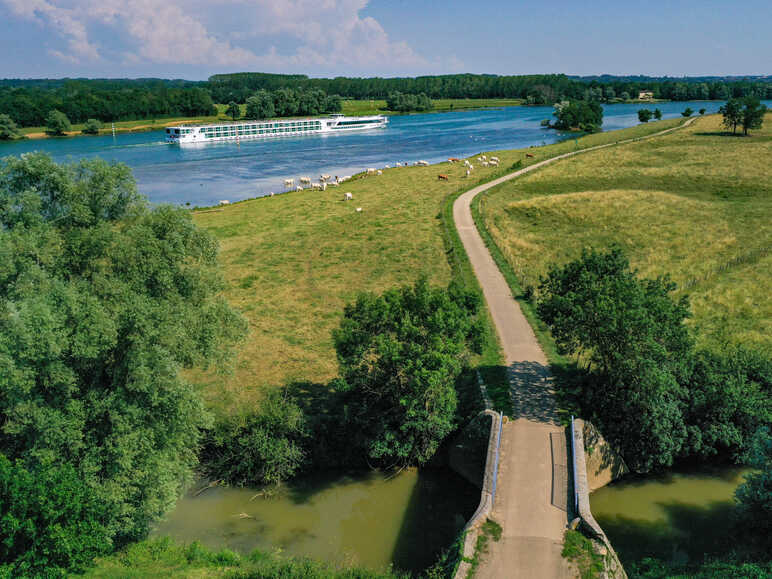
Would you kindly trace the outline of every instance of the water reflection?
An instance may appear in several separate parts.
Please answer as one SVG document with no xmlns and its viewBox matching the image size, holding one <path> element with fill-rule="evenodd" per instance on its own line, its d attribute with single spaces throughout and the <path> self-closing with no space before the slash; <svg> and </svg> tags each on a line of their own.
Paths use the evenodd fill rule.
<svg viewBox="0 0 772 579">
<path fill-rule="evenodd" d="M 732 523 L 734 510 L 733 492 L 750 470 L 738 468 L 704 468 L 697 471 L 666 473 L 650 477 L 631 477 L 598 490 L 591 495 L 591 507 L 596 518 L 607 534 L 625 564 L 647 557 L 656 557 L 678 563 L 703 560 L 705 555 L 718 555 L 730 551 L 733 547 Z"/>
<path fill-rule="evenodd" d="M 449 545 L 477 506 L 479 491 L 452 472 L 444 470 L 419 471 L 412 469 L 390 476 L 377 472 L 341 475 L 323 474 L 288 485 L 274 496 L 267 496 L 258 489 L 247 489 L 214 487 L 198 494 L 195 490 L 182 498 L 170 516 L 154 530 L 154 535 L 168 535 L 182 542 L 197 540 L 212 548 L 228 548 L 245 554 L 256 548 L 267 550 L 280 549 L 288 555 L 308 556 L 337 563 L 362 565 L 374 569 L 383 569 L 393 565 L 399 569 L 418 570 L 432 564 L 440 551 Z"/>
</svg>

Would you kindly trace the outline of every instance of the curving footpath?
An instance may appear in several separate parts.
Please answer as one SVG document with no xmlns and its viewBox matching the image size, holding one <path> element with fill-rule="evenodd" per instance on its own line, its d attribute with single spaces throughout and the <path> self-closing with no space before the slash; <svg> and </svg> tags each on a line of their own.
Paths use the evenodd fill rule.
<svg viewBox="0 0 772 579">
<path fill-rule="evenodd" d="M 465 192 L 453 204 L 453 218 L 460 237 L 478 279 L 496 328 L 509 373 L 514 413 L 510 422 L 504 426 L 502 433 L 498 488 L 492 516 L 503 528 L 502 540 L 490 544 L 488 553 L 481 562 L 477 572 L 478 578 L 525 578 L 529 579 L 574 577 L 575 573 L 561 555 L 563 536 L 570 508 L 565 430 L 559 422 L 548 362 L 531 328 L 475 226 L 471 211 L 471 203 L 477 195 L 493 187 L 558 160 L 595 150 L 659 136 L 688 126 L 696 119 L 692 118 L 680 125 L 645 137 L 623 140 L 567 153 L 536 163 Z"/>
</svg>

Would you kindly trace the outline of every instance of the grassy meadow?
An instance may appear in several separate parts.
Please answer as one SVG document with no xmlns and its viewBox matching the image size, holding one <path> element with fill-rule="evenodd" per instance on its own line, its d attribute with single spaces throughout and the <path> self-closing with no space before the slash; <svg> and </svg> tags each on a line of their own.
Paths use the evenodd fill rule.
<svg viewBox="0 0 772 579">
<path fill-rule="evenodd" d="M 569 150 L 644 135 L 678 124 L 681 120 L 669 120 L 615 132 L 601 133 L 544 147 L 498 152 L 501 162 L 500 168 L 476 166 L 471 178 L 465 178 L 462 165 L 445 163 L 428 167 L 406 167 L 386 169 L 381 176 L 360 177 L 325 192 L 306 191 L 267 197 L 194 213 L 195 222 L 215 235 L 221 244 L 220 258 L 228 284 L 226 298 L 247 317 L 251 331 L 235 362 L 232 375 L 209 374 L 193 376 L 202 385 L 210 407 L 225 412 L 259 400 L 264 389 L 294 382 L 324 383 L 337 374 L 337 363 L 330 332 L 338 325 L 343 308 L 359 291 L 380 291 L 416 280 L 422 274 L 435 284 L 447 284 L 454 272 L 472 284 L 476 283 L 454 232 L 442 224 L 450 222 L 450 202 L 458 193 L 510 171 L 514 163 L 526 165 Z M 489 351 L 480 363 L 487 366 L 498 364 L 497 351 Z M 353 201 L 343 202 L 344 192 L 352 192 Z M 450 181 L 438 181 L 438 173 L 448 174 Z"/>
<path fill-rule="evenodd" d="M 595 151 L 551 165 L 491 190 L 478 201 L 477 210 L 488 231 L 523 287 L 535 287 L 551 263 L 564 263 L 578 256 L 583 247 L 607 248 L 613 242 L 623 247 L 642 276 L 654 277 L 668 273 L 679 286 L 678 294 L 688 293 L 692 306 L 692 324 L 703 347 L 721 348 L 728 343 L 738 343 L 772 352 L 772 302 L 769 298 L 769 281 L 772 277 L 772 257 L 769 253 L 772 225 L 772 115 L 768 114 L 764 128 L 747 137 L 724 135 L 719 115 L 698 118 L 691 127 L 658 138 Z"/>
</svg>

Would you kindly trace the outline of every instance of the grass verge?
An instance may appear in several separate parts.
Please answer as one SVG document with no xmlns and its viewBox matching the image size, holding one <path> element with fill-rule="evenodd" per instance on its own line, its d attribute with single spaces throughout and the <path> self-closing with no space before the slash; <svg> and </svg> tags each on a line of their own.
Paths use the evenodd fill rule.
<svg viewBox="0 0 772 579">
<path fill-rule="evenodd" d="M 480 528 L 475 547 L 474 557 L 470 560 L 466 560 L 471 564 L 467 575 L 467 579 L 473 579 L 479 567 L 483 557 L 489 552 L 489 546 L 491 541 L 498 542 L 502 535 L 502 527 L 490 517 Z"/>
<path fill-rule="evenodd" d="M 591 540 L 578 531 L 568 529 L 564 535 L 564 542 L 562 552 L 562 556 L 574 564 L 578 571 L 581 579 L 599 579 L 602 575 L 605 567 L 604 562 L 604 557 L 595 551 L 594 544 Z"/>
</svg>

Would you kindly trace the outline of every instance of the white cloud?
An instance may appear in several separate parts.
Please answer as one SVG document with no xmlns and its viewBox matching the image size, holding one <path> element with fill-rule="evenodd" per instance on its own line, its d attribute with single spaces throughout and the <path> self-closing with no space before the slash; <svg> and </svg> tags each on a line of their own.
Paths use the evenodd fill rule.
<svg viewBox="0 0 772 579">
<path fill-rule="evenodd" d="M 17 16 L 51 28 L 66 41 L 66 49 L 48 51 L 55 57 L 75 63 L 110 57 L 119 51 L 124 64 L 173 64 L 215 67 L 237 67 L 281 71 L 321 68 L 343 72 L 353 69 L 407 71 L 428 66 L 428 61 L 415 53 L 407 43 L 392 41 L 377 19 L 359 16 L 368 0 L 29 0 L 0 0 Z M 118 37 L 127 38 L 131 51 L 95 42 L 89 36 L 89 27 L 116 31 Z M 238 14 L 238 22 L 228 30 L 228 19 L 221 20 L 217 15 Z"/>
<path fill-rule="evenodd" d="M 99 60 L 99 54 L 96 46 L 89 42 L 86 27 L 81 13 L 76 9 L 66 8 L 45 0 L 2 0 L 15 15 L 53 28 L 67 40 L 68 52 L 64 53 L 60 51 L 48 51 L 54 56 L 75 62 L 82 60 Z"/>
</svg>

